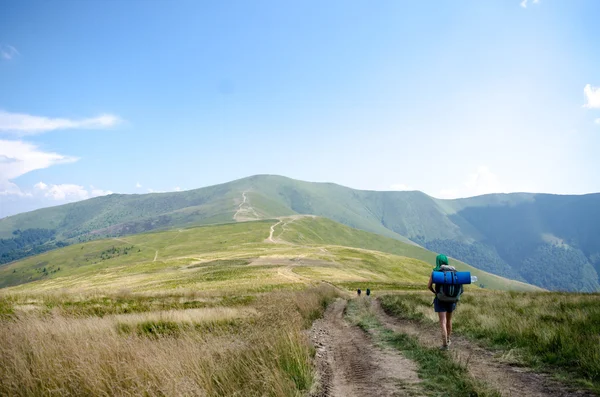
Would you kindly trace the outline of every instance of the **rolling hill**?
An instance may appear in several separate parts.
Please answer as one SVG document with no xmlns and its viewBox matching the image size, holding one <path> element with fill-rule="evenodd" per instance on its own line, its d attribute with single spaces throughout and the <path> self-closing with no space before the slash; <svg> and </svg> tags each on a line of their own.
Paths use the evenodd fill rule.
<svg viewBox="0 0 600 397">
<path fill-rule="evenodd" d="M 167 288 L 187 288 L 205 290 L 227 288 L 228 292 L 240 290 L 257 292 L 311 282 L 326 281 L 351 290 L 355 284 L 369 286 L 373 289 L 424 289 L 437 254 L 420 247 L 346 226 L 328 219 L 309 216 L 293 216 L 274 220 L 266 220 L 194 227 L 182 229 L 138 234 L 120 238 L 103 239 L 72 245 L 31 257 L 0 267 L 0 288 L 9 286 L 12 291 L 28 291 L 47 292 L 59 290 L 115 290 L 126 287 L 134 291 L 141 292 Z M 540 290 L 534 286 L 493 275 L 454 260 L 457 268 L 474 272 L 479 278 L 478 284 L 493 289 L 528 291 Z"/>
<path fill-rule="evenodd" d="M 184 192 L 138 195 L 112 195 L 17 215 L 0 220 L 0 261 L 4 263 L 66 244 L 100 238 L 122 236 L 148 231 L 208 224 L 265 219 L 301 214 L 310 214 L 325 217 L 346 225 L 411 244 L 417 244 L 436 252 L 443 252 L 483 270 L 550 289 L 578 291 L 596 291 L 600 289 L 600 194 L 577 196 L 564 196 L 541 194 L 495 194 L 456 200 L 440 200 L 419 192 L 385 192 L 356 190 L 330 183 L 311 183 L 270 175 L 258 175 L 219 185 Z"/>
</svg>

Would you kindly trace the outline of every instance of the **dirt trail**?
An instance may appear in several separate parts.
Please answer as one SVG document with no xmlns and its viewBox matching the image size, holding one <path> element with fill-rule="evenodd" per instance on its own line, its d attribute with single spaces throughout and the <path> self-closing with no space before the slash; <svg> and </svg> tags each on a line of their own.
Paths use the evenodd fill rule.
<svg viewBox="0 0 600 397">
<path fill-rule="evenodd" d="M 279 221 L 270 227 L 270 235 L 265 241 L 273 243 L 285 244 L 290 245 L 300 245 L 298 244 L 292 243 L 281 239 L 281 236 L 288 230 L 286 226 L 292 223 L 299 219 L 308 217 L 315 218 L 315 216 L 311 215 L 302 215 L 293 215 L 275 218 Z M 275 228 L 281 224 L 281 231 L 278 237 L 274 237 Z"/>
<path fill-rule="evenodd" d="M 391 349 L 376 347 L 365 332 L 358 328 L 347 323 L 343 318 L 346 301 L 339 299 L 328 307 L 324 318 L 316 321 L 311 330 L 311 337 L 317 350 L 316 359 L 319 376 L 320 390 L 312 396 L 325 397 L 392 396 L 414 396 L 419 395 L 417 383 L 419 382 L 415 363 L 405 358 L 397 352 Z"/>
<path fill-rule="evenodd" d="M 260 219 L 260 217 L 253 207 L 250 204 L 248 199 L 246 195 L 247 191 L 242 192 L 242 202 L 238 206 L 237 210 L 233 216 L 233 219 L 238 222 L 248 221 Z"/>
<path fill-rule="evenodd" d="M 279 220 L 279 222 L 275 224 L 270 227 L 270 234 L 268 238 L 268 241 L 272 242 L 270 243 L 275 243 L 275 239 L 274 241 L 273 236 L 275 229 L 275 227 L 282 223 L 283 221 L 284 220 Z"/>
<path fill-rule="evenodd" d="M 493 352 L 480 347 L 465 338 L 453 335 L 450 353 L 456 361 L 467 365 L 470 374 L 476 379 L 480 380 L 499 391 L 504 396 L 534 397 L 543 396 L 595 396 L 590 392 L 573 390 L 551 379 L 548 375 L 536 373 L 524 368 L 512 366 L 502 362 L 495 358 Z M 401 320 L 386 314 L 381 307 L 378 300 L 373 300 L 373 310 L 381 322 L 385 327 L 394 331 L 416 336 L 424 345 L 433 346 L 440 346 L 440 334 L 437 327 L 432 327 L 409 320 Z"/>
</svg>

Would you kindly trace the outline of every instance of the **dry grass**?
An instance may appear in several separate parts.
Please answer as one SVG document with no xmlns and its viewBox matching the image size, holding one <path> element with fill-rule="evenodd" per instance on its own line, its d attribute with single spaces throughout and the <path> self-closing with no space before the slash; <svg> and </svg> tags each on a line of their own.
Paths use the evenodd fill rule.
<svg viewBox="0 0 600 397">
<path fill-rule="evenodd" d="M 306 394 L 313 385 L 312 348 L 303 331 L 312 320 L 322 314 L 327 301 L 333 298 L 335 291 L 326 285 L 297 292 L 279 292 L 261 295 L 245 306 L 200 308 L 185 310 L 152 311 L 100 316 L 70 316 L 55 308 L 51 311 L 7 309 L 7 305 L 46 307 L 45 296 L 28 296 L 26 301 L 2 297 L 3 315 L 0 321 L 0 395 L 151 395 L 260 396 L 289 396 Z M 152 299 L 160 300 L 166 297 L 158 295 Z M 112 302 L 117 301 L 116 297 L 109 296 Z"/>
<path fill-rule="evenodd" d="M 575 379 L 596 391 L 600 392 L 600 307 L 598 294 L 555 293 L 546 292 L 534 293 L 472 291 L 462 297 L 454 318 L 454 329 L 459 332 L 505 351 L 505 360 L 524 362 L 535 367 L 558 370 L 571 380 Z M 438 321 L 431 305 L 432 299 L 431 294 L 402 294 L 382 297 L 382 305 L 388 312 L 401 317 L 433 322 Z"/>
</svg>

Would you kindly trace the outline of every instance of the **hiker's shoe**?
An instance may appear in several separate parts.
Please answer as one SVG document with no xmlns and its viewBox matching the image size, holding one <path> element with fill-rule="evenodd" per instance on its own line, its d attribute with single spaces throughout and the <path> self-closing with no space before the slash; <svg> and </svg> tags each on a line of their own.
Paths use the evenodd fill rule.
<svg viewBox="0 0 600 397">
<path fill-rule="evenodd" d="M 440 350 L 445 351 L 449 349 L 448 346 L 449 345 L 442 345 L 440 348 Z"/>
<path fill-rule="evenodd" d="M 449 347 L 451 345 L 451 341 L 449 338 L 447 341 L 447 346 Z"/>
</svg>

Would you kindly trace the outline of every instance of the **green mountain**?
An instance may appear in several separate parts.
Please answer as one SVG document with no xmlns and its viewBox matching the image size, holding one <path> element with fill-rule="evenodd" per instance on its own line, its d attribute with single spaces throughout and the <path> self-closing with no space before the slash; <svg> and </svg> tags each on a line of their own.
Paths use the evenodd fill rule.
<svg viewBox="0 0 600 397">
<path fill-rule="evenodd" d="M 303 182 L 279 176 L 259 175 L 219 185 L 184 192 L 138 195 L 112 195 L 17 215 L 0 220 L 0 261 L 4 263 L 62 245 L 104 237 L 120 236 L 154 230 L 205 224 L 273 218 L 297 214 L 310 214 L 325 217 L 350 226 L 409 243 L 416 243 L 433 251 L 445 253 L 483 270 L 550 289 L 578 291 L 600 291 L 600 194 L 577 196 L 564 196 L 541 194 L 496 194 L 456 200 L 440 200 L 419 192 L 384 192 L 355 190 L 335 184 Z"/>
<path fill-rule="evenodd" d="M 274 220 L 266 220 L 204 226 L 138 234 L 122 237 L 96 240 L 72 245 L 10 263 L 0 268 L 0 287 L 15 287 L 22 291 L 51 291 L 69 289 L 118 289 L 124 287 L 139 291 L 153 290 L 159 288 L 180 288 L 193 286 L 198 291 L 212 288 L 232 290 L 239 286 L 268 289 L 312 281 L 326 281 L 347 288 L 354 283 L 380 289 L 424 289 L 436 254 L 421 247 L 349 227 L 325 218 L 309 216 L 293 216 Z M 524 291 L 536 291 L 537 287 L 484 272 L 455 260 L 456 268 L 478 273 L 478 284 L 493 289 Z"/>
</svg>

